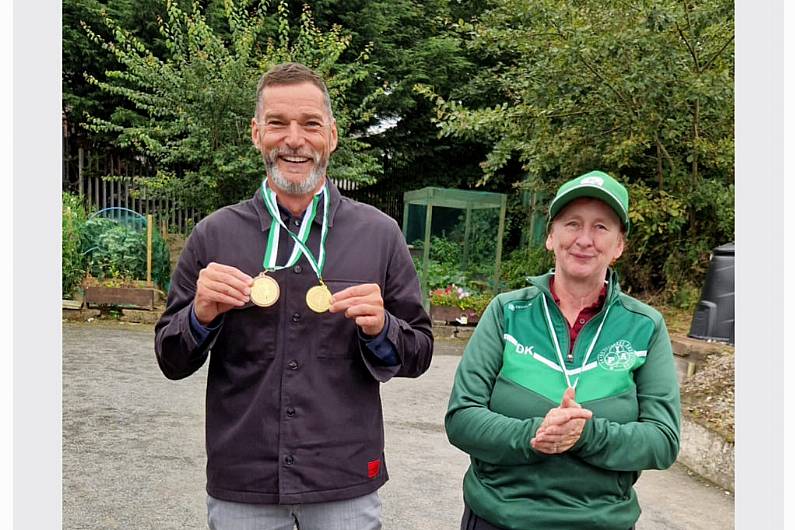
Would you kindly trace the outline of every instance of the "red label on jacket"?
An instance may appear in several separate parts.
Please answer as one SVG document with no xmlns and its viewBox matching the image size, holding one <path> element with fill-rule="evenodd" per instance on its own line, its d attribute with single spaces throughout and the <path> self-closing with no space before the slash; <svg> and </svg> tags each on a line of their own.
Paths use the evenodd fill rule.
<svg viewBox="0 0 795 530">
<path fill-rule="evenodd" d="M 378 476 L 380 469 L 380 459 L 368 462 L 368 478 L 372 479 Z"/>
</svg>

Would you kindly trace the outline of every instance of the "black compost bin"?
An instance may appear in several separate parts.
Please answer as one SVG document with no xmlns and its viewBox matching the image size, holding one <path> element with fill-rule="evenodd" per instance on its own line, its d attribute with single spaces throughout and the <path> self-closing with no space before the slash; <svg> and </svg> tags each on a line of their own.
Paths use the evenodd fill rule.
<svg viewBox="0 0 795 530">
<path fill-rule="evenodd" d="M 696 307 L 692 321 L 689 336 L 698 339 L 722 341 L 734 344 L 734 273 L 735 247 L 734 242 L 713 249 L 700 300 Z"/>
</svg>

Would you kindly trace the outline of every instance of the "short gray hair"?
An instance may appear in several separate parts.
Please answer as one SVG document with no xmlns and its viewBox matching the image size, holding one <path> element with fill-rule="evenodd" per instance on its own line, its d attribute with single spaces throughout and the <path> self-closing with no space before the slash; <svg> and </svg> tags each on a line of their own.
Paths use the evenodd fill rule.
<svg viewBox="0 0 795 530">
<path fill-rule="evenodd" d="M 293 85 L 308 82 L 314 85 L 320 89 L 323 95 L 325 109 L 329 118 L 333 121 L 334 120 L 329 93 L 323 78 L 311 69 L 299 63 L 292 62 L 278 64 L 270 68 L 259 80 L 257 90 L 257 100 L 255 110 L 255 116 L 259 121 L 263 108 L 262 93 L 267 86 L 276 86 Z"/>
</svg>

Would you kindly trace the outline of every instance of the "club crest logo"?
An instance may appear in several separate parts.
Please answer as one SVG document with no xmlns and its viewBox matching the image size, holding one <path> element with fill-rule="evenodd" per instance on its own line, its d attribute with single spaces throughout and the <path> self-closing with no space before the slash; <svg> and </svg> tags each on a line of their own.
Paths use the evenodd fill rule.
<svg viewBox="0 0 795 530">
<path fill-rule="evenodd" d="M 631 369 L 638 357 L 630 342 L 626 340 L 620 340 L 601 351 L 597 357 L 597 363 L 603 369 L 610 371 L 626 371 Z"/>
<path fill-rule="evenodd" d="M 585 178 L 581 180 L 581 184 L 586 185 L 593 185 L 597 186 L 602 187 L 604 182 L 603 178 L 596 176 L 591 176 Z"/>
</svg>

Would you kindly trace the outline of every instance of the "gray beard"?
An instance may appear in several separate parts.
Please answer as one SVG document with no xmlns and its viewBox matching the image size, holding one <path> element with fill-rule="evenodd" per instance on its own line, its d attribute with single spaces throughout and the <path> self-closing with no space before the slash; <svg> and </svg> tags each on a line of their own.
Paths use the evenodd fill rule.
<svg viewBox="0 0 795 530">
<path fill-rule="evenodd" d="M 267 152 L 263 152 L 262 157 L 265 164 L 266 173 L 270 180 L 276 188 L 288 195 L 297 196 L 303 196 L 313 192 L 317 189 L 322 180 L 325 175 L 328 163 L 328 159 L 323 159 L 316 153 L 312 154 L 313 164 L 307 179 L 301 182 L 293 182 L 284 177 L 278 168 L 276 163 L 279 152 L 279 148 L 275 148 Z M 287 150 L 282 150 L 282 154 L 286 155 L 299 153 L 293 153 Z"/>
</svg>

